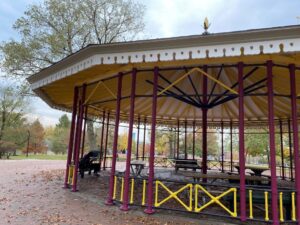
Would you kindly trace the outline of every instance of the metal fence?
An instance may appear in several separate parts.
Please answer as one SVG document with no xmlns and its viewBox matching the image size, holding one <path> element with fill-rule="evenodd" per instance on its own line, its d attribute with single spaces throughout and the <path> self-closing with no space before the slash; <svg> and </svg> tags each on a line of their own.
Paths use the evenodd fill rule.
<svg viewBox="0 0 300 225">
<path fill-rule="evenodd" d="M 201 182 L 182 182 L 170 180 L 155 180 L 154 195 L 154 208 L 180 211 L 190 213 L 211 215 L 239 219 L 240 212 L 239 209 L 239 186 L 224 184 L 213 184 Z M 272 222 L 272 217 L 270 212 L 271 200 L 271 190 L 266 186 L 247 186 L 246 194 L 247 200 L 247 219 L 257 221 Z M 297 222 L 296 213 L 295 190 L 287 189 L 279 189 L 278 200 L 279 216 L 280 222 Z M 147 194 L 146 196 L 147 179 L 131 177 L 130 182 L 129 204 L 141 206 L 146 206 Z M 115 176 L 113 198 L 115 202 L 123 202 L 124 186 L 124 177 L 121 175 Z"/>
</svg>

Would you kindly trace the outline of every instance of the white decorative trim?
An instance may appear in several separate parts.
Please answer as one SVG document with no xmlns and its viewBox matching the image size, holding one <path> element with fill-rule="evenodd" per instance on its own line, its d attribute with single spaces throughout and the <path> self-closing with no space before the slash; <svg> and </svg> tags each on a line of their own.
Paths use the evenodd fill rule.
<svg viewBox="0 0 300 225">
<path fill-rule="evenodd" d="M 31 84 L 32 91 L 34 90 L 51 83 L 69 76 L 76 73 L 92 67 L 96 65 L 100 65 L 136 63 L 146 62 L 169 61 L 177 60 L 198 59 L 211 58 L 226 57 L 246 55 L 254 55 L 263 54 L 278 53 L 281 51 L 286 53 L 300 51 L 300 37 L 295 39 L 291 39 L 275 40 L 243 43 L 203 46 L 195 47 L 179 48 L 160 50 L 154 50 L 146 51 L 104 54 L 97 54 L 90 57 L 64 69 L 58 72 L 51 74 L 45 78 Z"/>
</svg>

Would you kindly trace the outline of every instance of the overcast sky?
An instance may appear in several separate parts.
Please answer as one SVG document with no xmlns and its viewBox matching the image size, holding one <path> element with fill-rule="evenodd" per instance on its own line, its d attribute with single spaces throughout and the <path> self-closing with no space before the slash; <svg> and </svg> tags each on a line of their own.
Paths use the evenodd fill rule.
<svg viewBox="0 0 300 225">
<path fill-rule="evenodd" d="M 201 34 L 203 31 L 202 25 L 205 17 L 208 17 L 211 24 L 209 31 L 214 33 L 227 31 L 231 31 L 260 28 L 299 24 L 300 20 L 296 18 L 300 16 L 300 0 L 140 0 L 146 7 L 146 12 L 145 19 L 146 27 L 144 37 L 149 38 L 167 37 L 196 34 Z M 18 34 L 12 28 L 14 21 L 21 16 L 30 4 L 41 2 L 41 0 L 0 0 L 0 42 L 13 38 L 17 38 Z M 55 124 L 62 113 L 56 110 L 52 110 L 42 101 L 35 98 L 34 100 L 32 117 L 38 117 L 44 125 Z"/>
</svg>

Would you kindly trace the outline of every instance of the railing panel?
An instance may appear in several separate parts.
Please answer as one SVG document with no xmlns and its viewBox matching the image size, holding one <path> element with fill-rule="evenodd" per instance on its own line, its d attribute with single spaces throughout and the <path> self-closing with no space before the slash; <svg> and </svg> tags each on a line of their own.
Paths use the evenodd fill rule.
<svg viewBox="0 0 300 225">
<path fill-rule="evenodd" d="M 184 182 L 169 180 L 155 180 L 154 197 L 155 201 L 153 207 L 160 209 L 166 209 L 198 214 L 204 214 L 235 218 L 239 218 L 240 212 L 239 203 L 240 199 L 239 192 L 239 187 L 229 184 L 193 182 Z M 271 200 L 271 191 L 269 186 L 264 186 L 247 186 L 247 220 L 252 220 L 266 222 L 272 222 L 272 215 L 270 214 Z M 278 198 L 279 218 L 283 223 L 296 221 L 296 213 L 295 190 L 287 189 L 280 189 Z M 141 178 L 131 177 L 129 194 L 130 198 L 130 205 L 146 206 L 147 182 L 147 178 Z M 124 177 L 118 174 L 115 178 L 115 184 L 114 188 L 113 199 L 118 202 L 123 202 L 124 186 Z"/>
</svg>

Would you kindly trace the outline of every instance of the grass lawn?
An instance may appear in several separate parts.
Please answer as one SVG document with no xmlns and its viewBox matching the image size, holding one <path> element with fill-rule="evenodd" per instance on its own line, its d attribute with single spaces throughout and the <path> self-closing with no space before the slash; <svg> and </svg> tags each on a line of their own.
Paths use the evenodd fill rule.
<svg viewBox="0 0 300 225">
<path fill-rule="evenodd" d="M 67 156 L 68 155 L 50 155 L 42 154 L 32 155 L 28 155 L 28 157 L 25 156 L 27 155 L 25 155 L 21 154 L 23 155 L 11 156 L 10 155 L 10 159 L 16 160 L 31 159 L 48 160 L 66 160 Z"/>
</svg>

